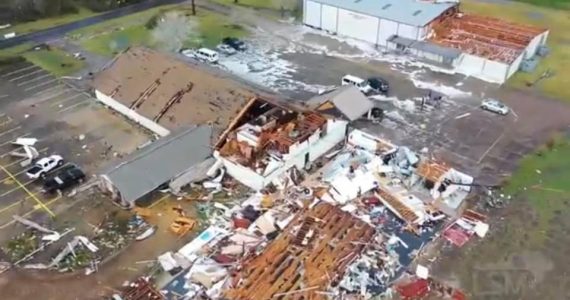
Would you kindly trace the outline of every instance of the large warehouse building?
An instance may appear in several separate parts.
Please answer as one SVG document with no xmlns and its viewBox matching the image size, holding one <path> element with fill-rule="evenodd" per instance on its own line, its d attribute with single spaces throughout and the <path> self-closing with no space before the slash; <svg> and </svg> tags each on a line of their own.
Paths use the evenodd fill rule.
<svg viewBox="0 0 570 300">
<path fill-rule="evenodd" d="M 505 22 L 501 20 L 464 14 L 459 11 L 458 1 L 432 0 L 304 0 L 304 24 L 314 28 L 324 30 L 330 33 L 362 40 L 386 49 L 402 52 L 455 69 L 459 73 L 489 81 L 503 83 L 519 69 L 524 60 L 532 58 L 546 42 L 548 31 L 544 29 Z"/>
</svg>

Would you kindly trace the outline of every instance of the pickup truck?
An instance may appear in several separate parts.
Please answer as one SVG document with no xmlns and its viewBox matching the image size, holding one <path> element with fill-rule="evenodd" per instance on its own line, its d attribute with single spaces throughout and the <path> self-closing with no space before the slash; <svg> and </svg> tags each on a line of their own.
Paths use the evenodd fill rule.
<svg viewBox="0 0 570 300">
<path fill-rule="evenodd" d="M 47 174 L 49 172 L 57 167 L 62 166 L 64 162 L 63 158 L 58 155 L 50 155 L 52 156 L 42 158 L 37 161 L 25 174 L 31 179 L 44 178 Z"/>
</svg>

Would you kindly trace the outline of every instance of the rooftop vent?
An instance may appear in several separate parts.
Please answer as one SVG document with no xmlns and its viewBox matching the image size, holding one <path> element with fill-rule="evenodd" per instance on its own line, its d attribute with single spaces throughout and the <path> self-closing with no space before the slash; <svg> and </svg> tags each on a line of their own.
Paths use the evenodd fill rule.
<svg viewBox="0 0 570 300">
<path fill-rule="evenodd" d="M 385 10 L 392 6 L 393 5 L 389 3 L 389 4 L 384 5 L 382 8 L 382 10 Z"/>
<path fill-rule="evenodd" d="M 422 11 L 423 10 L 418 10 L 414 12 L 413 15 L 414 16 L 415 16 L 419 15 Z"/>
</svg>

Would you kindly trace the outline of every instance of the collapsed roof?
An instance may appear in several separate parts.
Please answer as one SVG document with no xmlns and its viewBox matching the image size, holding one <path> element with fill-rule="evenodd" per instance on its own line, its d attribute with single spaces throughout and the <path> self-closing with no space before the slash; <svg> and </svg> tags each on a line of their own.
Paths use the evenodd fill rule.
<svg viewBox="0 0 570 300">
<path fill-rule="evenodd" d="M 169 56 L 150 49 L 139 47 L 134 47 L 118 55 L 105 69 L 98 73 L 92 84 L 95 89 L 118 102 L 142 116 L 169 129 L 174 129 L 184 125 L 211 124 L 215 127 L 224 127 L 229 123 L 235 112 L 254 94 L 242 86 L 232 81 L 204 70 L 197 66 L 193 67 Z"/>
<path fill-rule="evenodd" d="M 433 26 L 433 34 L 429 41 L 443 46 L 458 49 L 466 53 L 509 64 L 516 60 L 535 37 L 547 31 L 546 29 L 533 26 L 513 23 L 494 18 L 460 13 L 458 13 L 444 19 Z"/>
<path fill-rule="evenodd" d="M 282 158 L 289 154 L 290 148 L 294 145 L 303 142 L 320 129 L 326 128 L 327 118 L 317 113 L 308 111 L 283 103 L 257 98 L 250 100 L 222 135 L 216 146 L 221 156 L 233 160 L 241 165 L 256 169 L 265 167 L 269 158 L 273 157 Z"/>
<path fill-rule="evenodd" d="M 311 108 L 323 114 L 329 114 L 334 116 L 343 117 L 350 121 L 357 120 L 373 108 L 374 106 L 373 102 L 366 97 L 357 87 L 351 85 L 347 85 L 316 96 L 308 100 L 306 104 Z"/>
</svg>

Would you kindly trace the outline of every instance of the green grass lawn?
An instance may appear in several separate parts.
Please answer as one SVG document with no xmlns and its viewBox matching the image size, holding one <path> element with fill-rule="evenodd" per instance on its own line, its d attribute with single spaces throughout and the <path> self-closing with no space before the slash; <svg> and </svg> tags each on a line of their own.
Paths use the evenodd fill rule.
<svg viewBox="0 0 570 300">
<path fill-rule="evenodd" d="M 148 29 L 145 25 L 155 16 L 161 16 L 169 12 L 176 11 L 186 16 L 190 21 L 195 20 L 197 25 L 197 32 L 190 33 L 188 38 L 182 45 L 186 47 L 192 47 L 203 46 L 213 48 L 226 36 L 242 37 L 246 35 L 247 31 L 240 26 L 232 23 L 224 16 L 202 10 L 198 10 L 196 16 L 191 16 L 189 5 L 170 5 L 139 13 L 125 17 L 105 22 L 78 30 L 68 34 L 71 38 L 79 40 L 81 45 L 88 51 L 107 56 L 112 56 L 125 49 L 131 46 L 141 45 L 153 48 L 162 46 L 153 41 L 152 29 Z"/>
<path fill-rule="evenodd" d="M 86 18 L 98 14 L 86 8 L 78 6 L 78 12 L 73 14 L 68 14 L 51 18 L 46 18 L 24 23 L 16 24 L 8 28 L 0 30 L 0 34 L 2 35 L 7 33 L 14 32 L 18 35 L 21 35 L 36 31 L 45 29 L 72 22 Z"/>
<path fill-rule="evenodd" d="M 19 56 L 23 53 L 28 50 L 33 46 L 29 44 L 22 44 L 20 45 L 0 50 L 0 60 L 4 60 L 11 59 L 15 58 Z"/>
<path fill-rule="evenodd" d="M 280 9 L 282 6 L 286 9 L 294 9 L 297 4 L 297 0 L 239 0 L 238 5 L 242 6 L 255 8 L 262 9 Z M 214 0 L 212 1 L 227 5 L 231 5 L 235 4 L 235 0 Z"/>
<path fill-rule="evenodd" d="M 556 10 L 523 3 L 494 4 L 475 0 L 463 0 L 461 5 L 462 9 L 467 12 L 471 12 L 525 24 L 530 24 L 550 29 L 548 40 L 548 45 L 552 51 L 547 58 L 542 59 L 536 70 L 531 74 L 520 72 L 516 73 L 506 84 L 523 89 L 530 89 L 526 85 L 527 82 L 532 82 L 549 69 L 555 72 L 555 76 L 542 81 L 536 86 L 531 88 L 537 89 L 547 95 L 552 97 L 570 102 L 570 52 L 570 11 L 566 10 Z"/>
<path fill-rule="evenodd" d="M 520 2 L 524 2 L 540 6 L 556 8 L 569 9 L 570 7 L 570 0 L 514 0 Z"/>
<path fill-rule="evenodd" d="M 528 234 L 535 240 L 540 241 L 541 232 L 547 232 L 550 223 L 556 212 L 565 208 L 564 199 L 570 199 L 570 140 L 566 139 L 557 139 L 552 142 L 551 147 L 543 146 L 534 154 L 529 155 L 521 161 L 518 170 L 514 173 L 504 191 L 507 194 L 514 195 L 516 199 L 523 199 L 527 200 L 537 216 L 537 227 L 533 230 L 535 234 Z"/>
<path fill-rule="evenodd" d="M 22 54 L 23 57 L 30 62 L 38 66 L 57 76 L 61 76 L 70 75 L 84 67 L 84 62 L 74 58 L 72 55 L 56 48 L 52 48 L 48 50 L 47 49 L 35 51 L 29 51 Z"/>
</svg>

